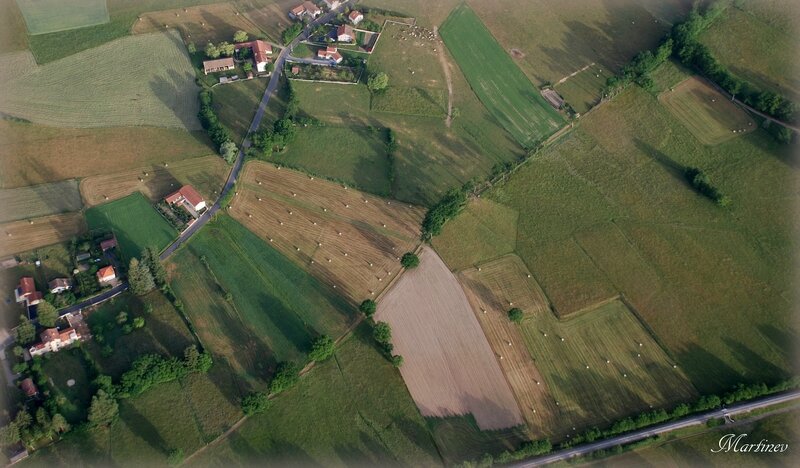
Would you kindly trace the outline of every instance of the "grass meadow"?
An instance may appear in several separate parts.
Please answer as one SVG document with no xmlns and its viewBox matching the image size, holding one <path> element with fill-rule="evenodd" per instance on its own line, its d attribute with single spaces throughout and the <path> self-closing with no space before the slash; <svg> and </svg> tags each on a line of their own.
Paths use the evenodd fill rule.
<svg viewBox="0 0 800 468">
<path fill-rule="evenodd" d="M 391 163 L 387 155 L 385 130 L 378 128 L 364 128 L 345 126 L 324 126 L 298 129 L 297 137 L 287 147 L 284 151 L 275 154 L 268 160 L 290 167 L 346 183 L 360 190 L 388 197 L 391 191 L 389 176 Z"/>
<path fill-rule="evenodd" d="M 518 212 L 516 251 L 542 286 L 559 317 L 565 317 L 622 293 L 701 392 L 724 390 L 736 382 L 781 379 L 791 371 L 787 347 L 797 333 L 789 319 L 793 292 L 791 277 L 795 225 L 790 214 L 797 199 L 792 189 L 799 179 L 792 165 L 791 148 L 780 147 L 759 129 L 711 147 L 703 145 L 652 95 L 634 86 L 585 117 L 578 128 L 515 173 L 506 183 L 496 186 L 484 196 Z M 703 169 L 718 188 L 733 200 L 731 207 L 721 208 L 696 193 L 685 181 L 683 167 L 694 166 Z"/>
<path fill-rule="evenodd" d="M 563 123 L 563 117 L 544 100 L 537 89 L 520 70 L 507 53 L 497 42 L 475 13 L 466 4 L 456 8 L 442 26 L 441 33 L 445 43 L 475 92 L 496 120 L 523 146 L 528 146 L 537 141 L 542 140 L 557 130 Z"/>
<path fill-rule="evenodd" d="M 601 92 L 606 84 L 606 79 L 613 75 L 610 71 L 602 66 L 595 64 L 571 77 L 567 78 L 564 82 L 555 85 L 555 89 L 576 112 L 580 113 L 584 113 L 597 104 L 601 98 Z"/>
<path fill-rule="evenodd" d="M 262 79 L 253 79 L 215 87 L 213 91 L 213 107 L 221 123 L 230 130 L 237 145 L 246 135 L 253 117 L 266 89 L 267 81 Z"/>
<path fill-rule="evenodd" d="M 334 357 L 314 367 L 295 387 L 278 396 L 266 413 L 253 416 L 225 440 L 207 450 L 191 462 L 199 466 L 248 465 L 267 459 L 282 465 L 380 465 L 395 464 L 417 466 L 440 465 L 442 461 L 424 421 L 406 390 L 400 375 L 373 345 L 369 327 L 362 325 L 338 347 Z"/>
<path fill-rule="evenodd" d="M 34 35 L 92 26 L 109 22 L 109 16 L 106 5 L 106 0 L 79 0 L 66 3 L 60 0 L 17 0 L 18 5 L 25 20 L 29 34 Z"/>
<path fill-rule="evenodd" d="M 0 53 L 6 53 L 26 50 L 28 46 L 26 26 L 25 21 L 17 5 L 16 0 L 0 0 Z"/>
<path fill-rule="evenodd" d="M 78 189 L 78 182 L 74 180 L 66 180 L 61 182 L 10 189 L 0 189 L 0 204 L 3 208 L 0 212 L 0 223 L 80 210 L 82 206 L 80 195 Z"/>
<path fill-rule="evenodd" d="M 71 424 L 77 424 L 86 419 L 91 398 L 90 382 L 93 376 L 90 370 L 90 365 L 84 360 L 81 350 L 71 350 L 48 354 L 43 362 L 42 371 L 49 379 L 50 390 L 59 403 L 58 410 L 67 420 Z"/>
<path fill-rule="evenodd" d="M 423 88 L 411 87 L 400 87 L 390 86 L 381 93 L 373 96 L 371 103 L 372 111 L 409 115 L 441 117 L 447 114 L 447 95 L 445 90 L 427 90 Z"/>
<path fill-rule="evenodd" d="M 152 126 L 199 130 L 197 88 L 194 82 L 195 75 L 186 51 L 177 32 L 149 34 L 123 38 L 46 65 L 35 65 L 16 69 L 14 75 L 5 81 L 5 91 L 0 97 L 0 112 L 49 126 L 79 128 L 117 126 Z M 0 56 L 0 68 L 7 68 L 7 56 Z"/>
<path fill-rule="evenodd" d="M 525 426 L 499 430 L 485 431 L 479 428 L 475 419 L 471 414 L 461 416 L 455 416 L 444 418 L 425 418 L 444 462 L 448 466 L 468 461 L 478 460 L 486 454 L 497 455 L 507 450 L 514 451 L 524 442 L 531 439 Z"/>
<path fill-rule="evenodd" d="M 797 22 L 787 27 L 781 22 L 770 21 L 772 16 L 778 14 L 790 20 L 798 18 L 797 5 L 790 2 L 736 2 L 728 7 L 700 37 L 700 41 L 708 47 L 721 64 L 729 68 L 731 72 L 761 88 L 783 94 L 795 102 L 800 101 L 800 83 L 791 57 L 795 57 L 800 47 L 800 41 L 797 36 Z"/>
<path fill-rule="evenodd" d="M 118 240 L 123 259 L 126 262 L 134 257 L 139 257 L 143 249 L 147 247 L 152 247 L 159 251 L 167 246 L 177 235 L 176 231 L 156 210 L 148 199 L 138 191 L 126 197 L 88 209 L 85 214 L 89 229 L 109 229 L 113 231 Z"/>
<path fill-rule="evenodd" d="M 175 257 L 171 283 L 186 306 L 187 312 L 205 346 L 239 373 L 249 385 L 263 386 L 279 361 L 303 361 L 313 339 L 322 333 L 336 338 L 344 332 L 352 318 L 349 307 L 335 294 L 230 217 L 223 216 L 208 225 Z"/>
</svg>

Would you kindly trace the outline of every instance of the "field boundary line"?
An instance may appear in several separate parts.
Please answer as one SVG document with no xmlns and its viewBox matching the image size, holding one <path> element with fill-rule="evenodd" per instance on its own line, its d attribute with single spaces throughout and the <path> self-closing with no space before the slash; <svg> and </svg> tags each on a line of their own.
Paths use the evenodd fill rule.
<svg viewBox="0 0 800 468">
<path fill-rule="evenodd" d="M 562 84 L 568 80 L 569 79 L 586 70 L 592 66 L 596 64 L 593 62 L 572 73 L 562 78 L 552 86 L 556 86 Z"/>
</svg>

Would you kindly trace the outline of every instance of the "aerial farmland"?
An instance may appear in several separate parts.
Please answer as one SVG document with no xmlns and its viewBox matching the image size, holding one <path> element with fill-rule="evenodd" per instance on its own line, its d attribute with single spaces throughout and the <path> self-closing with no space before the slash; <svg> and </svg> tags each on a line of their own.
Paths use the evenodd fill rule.
<svg viewBox="0 0 800 468">
<path fill-rule="evenodd" d="M 800 373 L 796 357 L 799 203 L 797 34 L 800 11 L 791 1 L 417 0 L 0 0 L 0 433 L 0 463 L 10 466 L 396 466 L 457 467 L 594 465 L 613 466 L 788 466 L 796 444 Z M 725 450 L 727 433 L 748 447 L 777 446 L 783 454 Z"/>
</svg>

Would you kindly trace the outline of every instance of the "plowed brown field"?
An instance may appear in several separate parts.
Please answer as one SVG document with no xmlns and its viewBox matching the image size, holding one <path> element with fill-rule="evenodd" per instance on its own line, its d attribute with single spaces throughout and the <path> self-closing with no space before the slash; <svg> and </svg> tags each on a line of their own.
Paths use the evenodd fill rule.
<svg viewBox="0 0 800 468">
<path fill-rule="evenodd" d="M 86 230 L 86 224 L 82 213 L 76 212 L 43 217 L 30 220 L 16 221 L 0 225 L 0 257 L 16 253 L 22 252 L 68 240 Z"/>
<path fill-rule="evenodd" d="M 441 417 L 472 413 L 481 430 L 501 429 L 524 424 L 523 417 L 498 363 L 499 356 L 493 352 L 475 317 L 462 287 L 444 263 L 432 249 L 423 247 L 420 266 L 404 273 L 379 302 L 376 319 L 391 324 L 393 334 L 394 353 L 403 356 L 404 363 L 400 370 L 412 396 L 424 416 Z"/>
</svg>

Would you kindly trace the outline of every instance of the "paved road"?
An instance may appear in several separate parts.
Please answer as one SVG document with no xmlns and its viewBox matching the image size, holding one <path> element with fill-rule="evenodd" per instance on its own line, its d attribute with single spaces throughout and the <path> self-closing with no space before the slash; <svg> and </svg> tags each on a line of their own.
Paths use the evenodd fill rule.
<svg viewBox="0 0 800 468">
<path fill-rule="evenodd" d="M 549 455 L 534 458 L 513 464 L 514 468 L 523 468 L 539 466 L 565 460 L 597 451 L 642 440 L 653 436 L 692 426 L 704 424 L 711 419 L 724 418 L 730 416 L 800 399 L 800 390 L 771 396 L 762 399 L 737 404 L 721 409 L 698 415 L 691 416 L 675 421 L 654 426 L 623 435 L 553 453 Z"/>
</svg>

